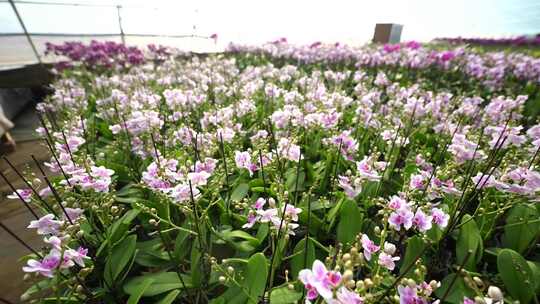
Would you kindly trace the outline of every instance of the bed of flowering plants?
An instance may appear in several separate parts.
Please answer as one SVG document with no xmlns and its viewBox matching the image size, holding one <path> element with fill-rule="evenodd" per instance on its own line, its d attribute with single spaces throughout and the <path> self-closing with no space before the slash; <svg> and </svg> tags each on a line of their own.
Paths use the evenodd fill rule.
<svg viewBox="0 0 540 304">
<path fill-rule="evenodd" d="M 38 130 L 53 156 L 36 173 L 18 172 L 29 187 L 15 191 L 11 197 L 24 203 L 36 218 L 27 226 L 43 237 L 43 247 L 34 249 L 20 239 L 31 252 L 24 259 L 26 279 L 34 283 L 21 299 L 53 303 L 330 303 L 334 304 L 383 303 L 537 303 L 540 286 L 540 253 L 539 164 L 540 125 L 536 125 L 540 76 L 540 60 L 519 54 L 477 53 L 464 49 L 437 51 L 413 42 L 399 45 L 352 47 L 341 45 L 292 46 L 281 40 L 258 47 L 231 45 L 225 54 L 203 56 L 152 46 L 148 52 L 107 44 L 50 46 L 50 52 L 71 57 L 52 86 L 55 92 L 38 106 L 42 126 Z"/>
</svg>

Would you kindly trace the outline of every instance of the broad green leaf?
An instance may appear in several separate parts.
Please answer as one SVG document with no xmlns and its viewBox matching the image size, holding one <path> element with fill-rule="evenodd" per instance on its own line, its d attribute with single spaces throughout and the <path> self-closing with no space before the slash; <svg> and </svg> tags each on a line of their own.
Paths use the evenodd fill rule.
<svg viewBox="0 0 540 304">
<path fill-rule="evenodd" d="M 249 181 L 249 184 L 250 188 L 257 187 L 264 187 L 264 184 L 262 178 L 255 178 L 257 179 L 253 179 Z"/>
<path fill-rule="evenodd" d="M 321 228 L 323 224 L 323 220 L 322 220 L 316 215 L 314 206 L 320 209 L 324 208 L 320 202 L 316 201 L 317 202 L 311 202 L 311 213 L 309 221 L 309 230 L 311 235 L 317 235 Z M 300 204 L 302 211 L 299 215 L 299 223 L 307 226 L 308 220 L 308 207 L 307 203 Z"/>
<path fill-rule="evenodd" d="M 534 297 L 536 284 L 533 272 L 523 257 L 515 251 L 510 249 L 504 249 L 499 254 L 497 260 L 497 265 L 500 276 L 506 288 L 512 297 L 520 301 L 520 303 L 525 304 L 530 303 L 531 299 Z"/>
<path fill-rule="evenodd" d="M 540 233 L 540 223 L 538 219 L 540 216 L 536 208 L 531 205 L 524 204 L 520 204 L 513 207 L 510 211 L 506 219 L 506 224 L 504 227 L 504 233 L 502 237 L 502 243 L 504 247 L 512 249 L 522 254 L 534 241 Z"/>
<path fill-rule="evenodd" d="M 529 266 L 533 274 L 535 282 L 536 285 L 535 290 L 537 293 L 540 293 L 540 264 L 539 262 L 527 261 L 527 263 Z"/>
<path fill-rule="evenodd" d="M 471 253 L 464 265 L 464 268 L 471 271 L 475 271 L 477 262 L 481 259 L 483 252 L 483 243 L 481 235 L 479 230 L 474 219 L 472 219 L 470 215 L 465 215 L 462 220 L 463 225 L 461 226 L 459 234 L 456 245 L 456 252 L 457 264 L 461 265 L 466 257 L 469 251 L 471 251 Z"/>
<path fill-rule="evenodd" d="M 22 296 L 21 297 L 31 298 L 33 296 L 45 290 L 48 290 L 54 282 L 52 280 L 46 279 L 44 280 L 39 281 L 26 290 Z"/>
<path fill-rule="evenodd" d="M 242 183 L 237 186 L 232 193 L 230 199 L 233 201 L 239 201 L 241 200 L 247 195 L 250 188 L 248 184 Z"/>
<path fill-rule="evenodd" d="M 174 289 L 178 289 L 183 290 L 185 284 L 185 288 L 191 288 L 192 286 L 190 277 L 187 275 L 182 275 L 183 284 L 176 272 L 161 272 L 157 273 L 148 273 L 144 275 L 134 278 L 128 281 L 123 287 L 124 290 L 127 294 L 132 295 L 138 293 L 148 279 L 153 281 L 146 289 L 142 294 L 143 297 L 148 297 L 157 295 Z"/>
<path fill-rule="evenodd" d="M 119 220 L 117 220 L 111 227 L 111 236 L 109 240 L 110 244 L 114 244 L 116 241 L 120 240 L 123 236 L 128 230 L 131 224 L 131 223 L 137 216 L 140 212 L 140 210 L 134 209 L 127 211 Z"/>
<path fill-rule="evenodd" d="M 329 232 L 332 227 L 333 227 L 334 223 L 338 218 L 339 213 L 340 215 L 341 208 L 345 199 L 343 195 L 332 208 L 327 212 L 326 213 L 326 222 L 330 223 L 328 227 L 327 228 Z M 340 192 L 335 195 L 340 196 Z"/>
<path fill-rule="evenodd" d="M 260 242 L 257 238 L 252 236 L 248 233 L 244 231 L 240 230 L 236 230 L 232 231 L 228 230 L 227 231 L 223 231 L 222 234 L 224 238 L 233 241 L 235 241 L 235 239 L 242 239 L 247 241 L 254 246 L 259 246 Z"/>
<path fill-rule="evenodd" d="M 262 243 L 266 238 L 268 234 L 269 230 L 269 225 L 267 224 L 260 224 L 258 229 L 256 237 L 259 241 L 259 243 Z"/>
<path fill-rule="evenodd" d="M 77 304 L 81 301 L 75 298 L 61 297 L 52 297 L 50 298 L 41 299 L 39 303 L 46 304 L 58 304 L 56 303 L 68 304 L 72 303 Z"/>
<path fill-rule="evenodd" d="M 340 218 L 339 223 L 337 229 L 337 238 L 340 243 L 346 244 L 356 239 L 356 237 L 361 231 L 363 219 L 363 215 L 358 207 L 355 202 L 346 199 L 343 203 L 341 209 L 340 214 Z"/>
<path fill-rule="evenodd" d="M 120 197 L 139 197 L 142 195 L 142 191 L 136 184 L 130 183 L 119 190 L 115 192 L 115 196 Z"/>
<path fill-rule="evenodd" d="M 459 304 L 463 304 L 463 298 L 466 296 L 470 298 L 474 298 L 475 294 L 466 284 L 462 276 L 458 276 L 455 280 L 450 291 L 446 297 L 445 303 Z M 455 273 L 451 273 L 443 279 L 440 287 L 435 290 L 435 293 L 438 298 L 442 298 L 445 294 L 451 283 L 454 279 L 456 275 Z"/>
<path fill-rule="evenodd" d="M 410 266 L 415 262 L 415 259 L 423 252 L 426 245 L 424 241 L 418 236 L 414 236 L 409 238 L 407 244 L 404 257 L 400 267 L 400 273 L 402 276 L 408 267 L 407 275 L 404 276 L 409 276 L 413 274 L 415 268 Z"/>
<path fill-rule="evenodd" d="M 256 238 L 245 232 L 240 230 L 230 231 L 231 230 L 226 230 L 222 232 L 216 232 L 217 235 L 225 241 L 231 246 L 237 250 L 246 252 L 253 251 L 256 247 L 260 245 L 260 241 Z"/>
<path fill-rule="evenodd" d="M 248 302 L 252 304 L 257 304 L 260 299 L 263 295 L 264 290 L 268 273 L 268 267 L 267 260 L 262 253 L 255 253 L 248 261 L 245 275 L 244 284 L 243 284 L 247 289 L 251 297 Z"/>
<path fill-rule="evenodd" d="M 216 298 L 211 300 L 210 303 L 213 304 L 243 304 L 247 303 L 248 299 L 247 295 L 246 295 L 238 286 L 234 285 L 230 287 L 223 294 Z"/>
<path fill-rule="evenodd" d="M 154 281 L 154 279 L 152 278 L 146 278 L 142 283 L 137 289 L 135 293 L 131 294 L 127 302 L 127 304 L 137 304 L 144 293 L 151 285 Z"/>
<path fill-rule="evenodd" d="M 270 303 L 275 304 L 290 304 L 295 303 L 302 298 L 302 293 L 295 290 L 290 290 L 289 288 L 285 287 L 280 287 L 272 290 L 270 296 Z"/>
<path fill-rule="evenodd" d="M 329 153 L 327 154 L 327 158 L 324 162 L 324 165 L 323 170 L 321 175 L 320 173 L 320 185 L 318 189 L 319 194 L 320 193 L 324 193 L 328 190 L 328 186 L 330 181 L 330 177 L 333 171 L 332 171 L 334 160 L 334 155 L 333 153 Z"/>
<path fill-rule="evenodd" d="M 291 274 L 294 280 L 296 279 L 300 270 L 304 269 L 305 267 L 310 268 L 316 258 L 315 253 L 315 247 L 312 241 L 308 239 L 307 244 L 307 257 L 306 254 L 306 239 L 304 238 L 298 242 L 295 247 L 293 251 L 294 256 L 291 260 Z"/>
<path fill-rule="evenodd" d="M 185 245 L 184 245 L 189 236 L 188 232 L 180 230 L 176 238 L 174 246 L 173 256 L 177 261 L 181 260 L 188 251 Z"/>
<path fill-rule="evenodd" d="M 305 174 L 303 170 L 302 169 L 298 172 L 297 173 L 297 168 L 292 168 L 287 171 L 286 176 L 286 184 L 287 188 L 290 192 L 303 191 L 305 190 Z M 295 188 L 297 185 L 298 189 Z"/>
<path fill-rule="evenodd" d="M 135 259 L 135 262 L 139 265 L 147 267 L 158 267 L 156 268 L 162 267 L 170 263 L 168 254 L 164 250 L 159 253 L 148 250 L 139 250 Z"/>
<path fill-rule="evenodd" d="M 200 286 L 202 281 L 201 266 L 201 253 L 198 248 L 197 249 L 198 245 L 194 243 L 191 250 L 191 254 L 190 258 L 191 264 L 191 279 L 194 286 Z"/>
<path fill-rule="evenodd" d="M 156 303 L 159 304 L 169 304 L 173 303 L 173 302 L 176 298 L 180 292 L 179 290 L 174 290 L 170 292 L 163 298 L 163 299 Z"/>
<path fill-rule="evenodd" d="M 104 277 L 110 286 L 117 283 L 116 280 L 120 274 L 124 269 L 132 260 L 135 254 L 137 235 L 131 235 L 127 237 L 120 243 L 112 249 L 112 254 L 108 256 L 107 260 L 105 264 Z"/>
<path fill-rule="evenodd" d="M 114 222 L 107 231 L 109 237 L 102 243 L 96 253 L 96 256 L 100 256 L 105 249 L 109 246 L 114 246 L 120 240 L 125 236 L 131 225 L 131 223 L 137 216 L 140 212 L 140 210 L 132 209 L 127 212 L 119 219 Z"/>
</svg>

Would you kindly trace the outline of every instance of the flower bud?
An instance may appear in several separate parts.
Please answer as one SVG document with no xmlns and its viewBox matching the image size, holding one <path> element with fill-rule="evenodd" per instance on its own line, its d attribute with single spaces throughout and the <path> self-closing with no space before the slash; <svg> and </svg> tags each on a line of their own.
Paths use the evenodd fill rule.
<svg viewBox="0 0 540 304">
<path fill-rule="evenodd" d="M 474 298 L 475 304 L 486 304 L 485 300 L 481 297 L 479 296 L 477 296 Z"/>
<path fill-rule="evenodd" d="M 226 277 L 224 276 L 219 276 L 219 278 L 218 279 L 221 284 L 225 283 L 226 281 Z"/>
<path fill-rule="evenodd" d="M 84 290 L 83 286 L 79 285 L 77 285 L 76 290 L 78 293 L 82 293 Z"/>
<path fill-rule="evenodd" d="M 370 278 L 366 278 L 364 281 L 365 287 L 367 288 L 371 288 L 373 286 L 373 282 Z"/>
<path fill-rule="evenodd" d="M 483 281 L 478 277 L 476 276 L 472 278 L 474 279 L 473 280 L 478 287 L 483 287 L 484 285 Z"/>
<path fill-rule="evenodd" d="M 385 242 L 384 245 L 384 252 L 390 255 L 392 255 L 394 254 L 396 250 L 396 246 L 394 244 L 387 242 Z"/>
<path fill-rule="evenodd" d="M 502 292 L 498 287 L 494 286 L 489 286 L 488 289 L 488 293 L 487 291 L 488 296 L 496 302 L 501 301 L 503 301 L 503 296 Z"/>
<path fill-rule="evenodd" d="M 354 274 L 353 273 L 351 270 L 346 270 L 343 275 L 342 278 L 342 280 L 347 281 L 352 280 Z"/>
</svg>

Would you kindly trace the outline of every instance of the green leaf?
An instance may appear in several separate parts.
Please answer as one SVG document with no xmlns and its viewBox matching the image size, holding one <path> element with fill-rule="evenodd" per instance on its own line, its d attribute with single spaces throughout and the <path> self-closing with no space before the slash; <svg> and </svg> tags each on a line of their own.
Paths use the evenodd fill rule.
<svg viewBox="0 0 540 304">
<path fill-rule="evenodd" d="M 340 243 L 346 244 L 350 242 L 355 240 L 357 235 L 360 233 L 362 227 L 363 217 L 361 212 L 356 203 L 350 200 L 345 200 L 342 205 L 340 213 L 340 218 L 339 223 L 337 229 L 337 238 Z"/>
<path fill-rule="evenodd" d="M 306 267 L 311 267 L 311 266 L 316 258 L 315 253 L 315 247 L 312 241 L 308 239 L 307 244 L 307 257 L 305 253 L 306 245 L 305 247 L 306 241 L 304 237 L 303 239 L 298 242 L 295 247 L 293 251 L 294 256 L 291 260 L 291 268 L 293 280 L 297 278 L 299 272 Z"/>
<path fill-rule="evenodd" d="M 520 301 L 520 303 L 525 304 L 529 303 L 534 296 L 536 284 L 533 272 L 523 257 L 515 251 L 510 249 L 503 249 L 499 254 L 497 260 L 497 265 L 500 276 L 506 288 L 512 297 Z"/>
<path fill-rule="evenodd" d="M 475 292 L 468 287 L 463 278 L 464 277 L 458 276 L 452 286 L 445 300 L 445 303 L 459 304 L 463 304 L 463 298 L 466 296 L 470 298 L 474 298 Z M 454 279 L 457 274 L 453 273 L 445 277 L 441 283 L 441 286 L 435 290 L 435 293 L 438 298 L 442 298 L 445 294 L 451 283 Z"/>
<path fill-rule="evenodd" d="M 462 220 L 463 225 L 461 226 L 456 246 L 456 256 L 457 260 L 456 263 L 461 265 L 466 257 L 469 251 L 471 251 L 471 253 L 464 265 L 464 268 L 471 271 L 475 271 L 477 262 L 481 259 L 483 252 L 483 243 L 481 235 L 476 223 L 471 217 L 470 215 L 465 215 Z"/>
<path fill-rule="evenodd" d="M 266 280 L 268 273 L 268 268 L 267 261 L 265 257 L 262 253 L 257 253 L 252 255 L 248 262 L 246 271 L 245 276 L 244 285 L 247 289 L 251 297 L 248 302 L 249 303 L 256 304 L 262 296 L 265 288 Z"/>
<path fill-rule="evenodd" d="M 147 267 L 162 267 L 170 263 L 168 253 L 167 255 L 166 251 L 160 248 L 158 249 L 148 248 L 146 249 L 139 249 L 136 256 L 135 261 L 139 265 Z"/>
<path fill-rule="evenodd" d="M 247 241 L 254 246 L 258 246 L 260 243 L 259 239 L 250 235 L 250 234 L 244 231 L 240 230 L 236 230 L 232 231 L 229 230 L 222 232 L 223 237 L 228 240 L 235 241 L 235 239 L 242 239 Z"/>
<path fill-rule="evenodd" d="M 26 290 L 22 296 L 20 297 L 30 298 L 35 295 L 45 290 L 48 290 L 54 283 L 52 280 L 46 279 L 44 280 L 39 281 Z"/>
<path fill-rule="evenodd" d="M 127 304 L 137 304 L 144 293 L 151 285 L 154 281 L 154 279 L 152 278 L 146 278 L 142 283 L 137 289 L 135 293 L 131 294 L 127 302 Z"/>
<path fill-rule="evenodd" d="M 531 205 L 524 204 L 520 204 L 513 207 L 510 211 L 506 219 L 506 224 L 504 227 L 504 233 L 502 237 L 502 243 L 504 247 L 512 249 L 522 254 L 534 241 L 540 233 L 540 222 L 538 222 L 539 214 L 536 208 Z"/>
<path fill-rule="evenodd" d="M 406 269 L 410 268 L 405 276 L 409 276 L 414 273 L 414 267 L 411 267 L 412 264 L 415 263 L 415 259 L 421 254 L 424 249 L 426 245 L 424 241 L 418 236 L 414 236 L 410 238 L 409 237 L 405 253 L 405 256 L 401 264 L 400 269 L 400 275 L 403 275 Z"/>
<path fill-rule="evenodd" d="M 96 256 L 100 256 L 103 251 L 109 246 L 115 246 L 117 242 L 121 240 L 125 236 L 131 225 L 131 223 L 137 216 L 140 212 L 140 210 L 132 209 L 127 212 L 119 219 L 113 223 L 107 231 L 108 237 L 100 246 L 96 253 Z"/>
<path fill-rule="evenodd" d="M 297 175 L 297 168 L 292 168 L 287 171 L 286 176 L 286 184 L 287 188 L 290 192 L 303 191 L 305 190 L 305 172 L 302 170 L 300 170 Z M 297 189 L 295 188 L 297 185 Z"/>
<path fill-rule="evenodd" d="M 239 201 L 241 200 L 247 195 L 250 188 L 248 184 L 244 183 L 242 183 L 237 186 L 232 193 L 230 199 L 234 201 Z"/>
<path fill-rule="evenodd" d="M 262 243 L 266 238 L 268 234 L 269 230 L 269 225 L 267 224 L 260 224 L 257 232 L 256 237 L 259 241 L 259 243 Z"/>
<path fill-rule="evenodd" d="M 112 244 L 121 239 L 128 230 L 131 224 L 131 223 L 137 216 L 140 212 L 140 210 L 134 209 L 133 209 L 127 212 L 118 220 L 111 226 L 111 237 L 109 241 Z"/>
<path fill-rule="evenodd" d="M 536 283 L 535 291 L 538 293 L 540 293 L 540 264 L 539 262 L 527 261 L 527 263 L 529 266 L 532 272 L 535 279 L 535 285 Z"/>
<path fill-rule="evenodd" d="M 327 228 L 327 232 L 328 231 L 333 227 L 334 223 L 337 219 L 339 214 L 340 214 L 341 208 L 345 199 L 343 197 L 329 210 L 331 211 L 326 212 L 326 222 L 330 223 Z M 341 193 L 337 193 L 338 197 Z"/>
<path fill-rule="evenodd" d="M 148 273 L 142 276 L 135 277 L 122 286 L 124 290 L 127 294 L 132 295 L 137 293 L 143 288 L 143 284 L 148 280 L 152 280 L 152 283 L 146 289 L 142 294 L 143 297 L 148 297 L 157 295 L 175 289 L 183 289 L 184 287 L 176 272 L 161 272 L 157 273 Z M 190 276 L 182 275 L 182 279 L 187 289 L 192 287 Z"/>
<path fill-rule="evenodd" d="M 108 284 L 112 286 L 116 284 L 116 280 L 120 274 L 132 260 L 134 257 L 136 246 L 137 235 L 131 235 L 127 237 L 120 243 L 112 249 L 112 253 L 107 259 L 105 264 L 104 277 Z"/>
<path fill-rule="evenodd" d="M 41 299 L 39 303 L 46 304 L 55 304 L 59 303 L 66 304 L 73 303 L 75 304 L 80 302 L 81 301 L 75 298 L 61 297 L 52 297 L 50 298 Z"/>
<path fill-rule="evenodd" d="M 173 302 L 176 298 L 180 292 L 179 290 L 174 290 L 169 293 L 163 299 L 156 303 L 159 304 L 169 304 L 173 303 Z"/>
<path fill-rule="evenodd" d="M 328 153 L 326 159 L 324 163 L 324 167 L 323 172 L 320 178 L 320 185 L 318 191 L 321 193 L 328 191 L 328 186 L 330 181 L 330 177 L 333 172 L 334 160 L 334 153 Z"/>
<path fill-rule="evenodd" d="M 223 293 L 223 294 L 216 298 L 211 300 L 210 303 L 213 304 L 245 304 L 247 301 L 247 296 L 238 286 L 234 285 L 230 287 Z"/>
<path fill-rule="evenodd" d="M 190 258 L 191 264 L 191 277 L 192 283 L 196 286 L 200 286 L 202 281 L 201 266 L 201 257 L 202 257 L 201 253 L 195 244 L 192 246 Z"/>
<path fill-rule="evenodd" d="M 141 197 L 142 195 L 142 191 L 136 184 L 130 183 L 125 186 L 121 189 L 115 192 L 115 196 L 117 197 L 121 196 L 122 197 Z"/>
<path fill-rule="evenodd" d="M 188 251 L 184 245 L 185 241 L 187 240 L 189 235 L 187 231 L 180 230 L 176 238 L 174 246 L 173 257 L 178 260 L 177 261 L 181 260 Z"/>
<path fill-rule="evenodd" d="M 302 298 L 302 293 L 295 290 L 290 290 L 289 288 L 285 287 L 278 287 L 280 288 L 276 288 L 271 291 L 270 299 L 270 303 L 275 304 L 288 304 L 295 303 Z"/>
<path fill-rule="evenodd" d="M 245 232 L 240 230 L 236 230 L 232 231 L 230 230 L 226 230 L 221 232 L 216 232 L 217 235 L 225 241 L 231 246 L 237 250 L 246 252 L 253 251 L 256 247 L 260 245 L 260 241 L 256 238 Z"/>
</svg>

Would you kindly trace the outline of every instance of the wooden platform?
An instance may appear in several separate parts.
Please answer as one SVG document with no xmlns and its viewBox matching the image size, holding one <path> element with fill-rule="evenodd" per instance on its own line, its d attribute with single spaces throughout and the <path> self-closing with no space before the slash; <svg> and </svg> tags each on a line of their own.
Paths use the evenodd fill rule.
<svg viewBox="0 0 540 304">
<path fill-rule="evenodd" d="M 24 274 L 21 269 L 24 263 L 18 262 L 20 258 L 30 252 L 4 231 L 0 229 L 0 298 L 16 303 L 20 303 L 20 295 L 30 286 L 22 280 Z M 35 155 L 38 160 L 43 161 L 49 160 L 49 153 L 45 143 L 33 136 L 33 131 L 37 126 L 37 119 L 32 109 L 28 109 L 16 119 L 16 127 L 12 132 L 17 142 L 16 151 L 7 155 L 10 161 L 21 171 L 39 172 L 33 162 L 30 155 Z M 34 248 L 38 249 L 44 244 L 41 237 L 33 231 L 26 228 L 33 217 L 20 201 L 5 198 L 13 192 L 4 181 L 0 178 L 0 220 Z M 24 188 L 24 184 L 10 168 L 4 160 L 0 160 L 0 170 L 16 188 Z"/>
<path fill-rule="evenodd" d="M 15 303 L 19 303 L 19 297 L 29 286 L 22 281 L 23 275 L 21 268 L 24 264 L 18 261 L 21 256 L 27 255 L 29 251 L 4 231 L 0 230 L 0 277 L 0 297 L 6 299 Z M 40 248 L 43 244 L 42 238 L 35 233 L 35 230 L 25 229 L 33 218 L 30 213 L 19 200 L 6 199 L 6 195 L 13 193 L 8 185 L 2 180 L 0 183 L 0 220 L 14 231 L 20 237 L 34 248 Z M 39 141 L 35 140 L 18 143 L 17 150 L 7 156 L 13 164 L 20 170 L 31 170 L 36 173 L 37 169 L 32 163 L 31 153 L 43 160 L 48 160 L 48 149 Z M 0 169 L 17 188 L 23 188 L 24 184 L 2 159 L 0 162 Z"/>
</svg>

